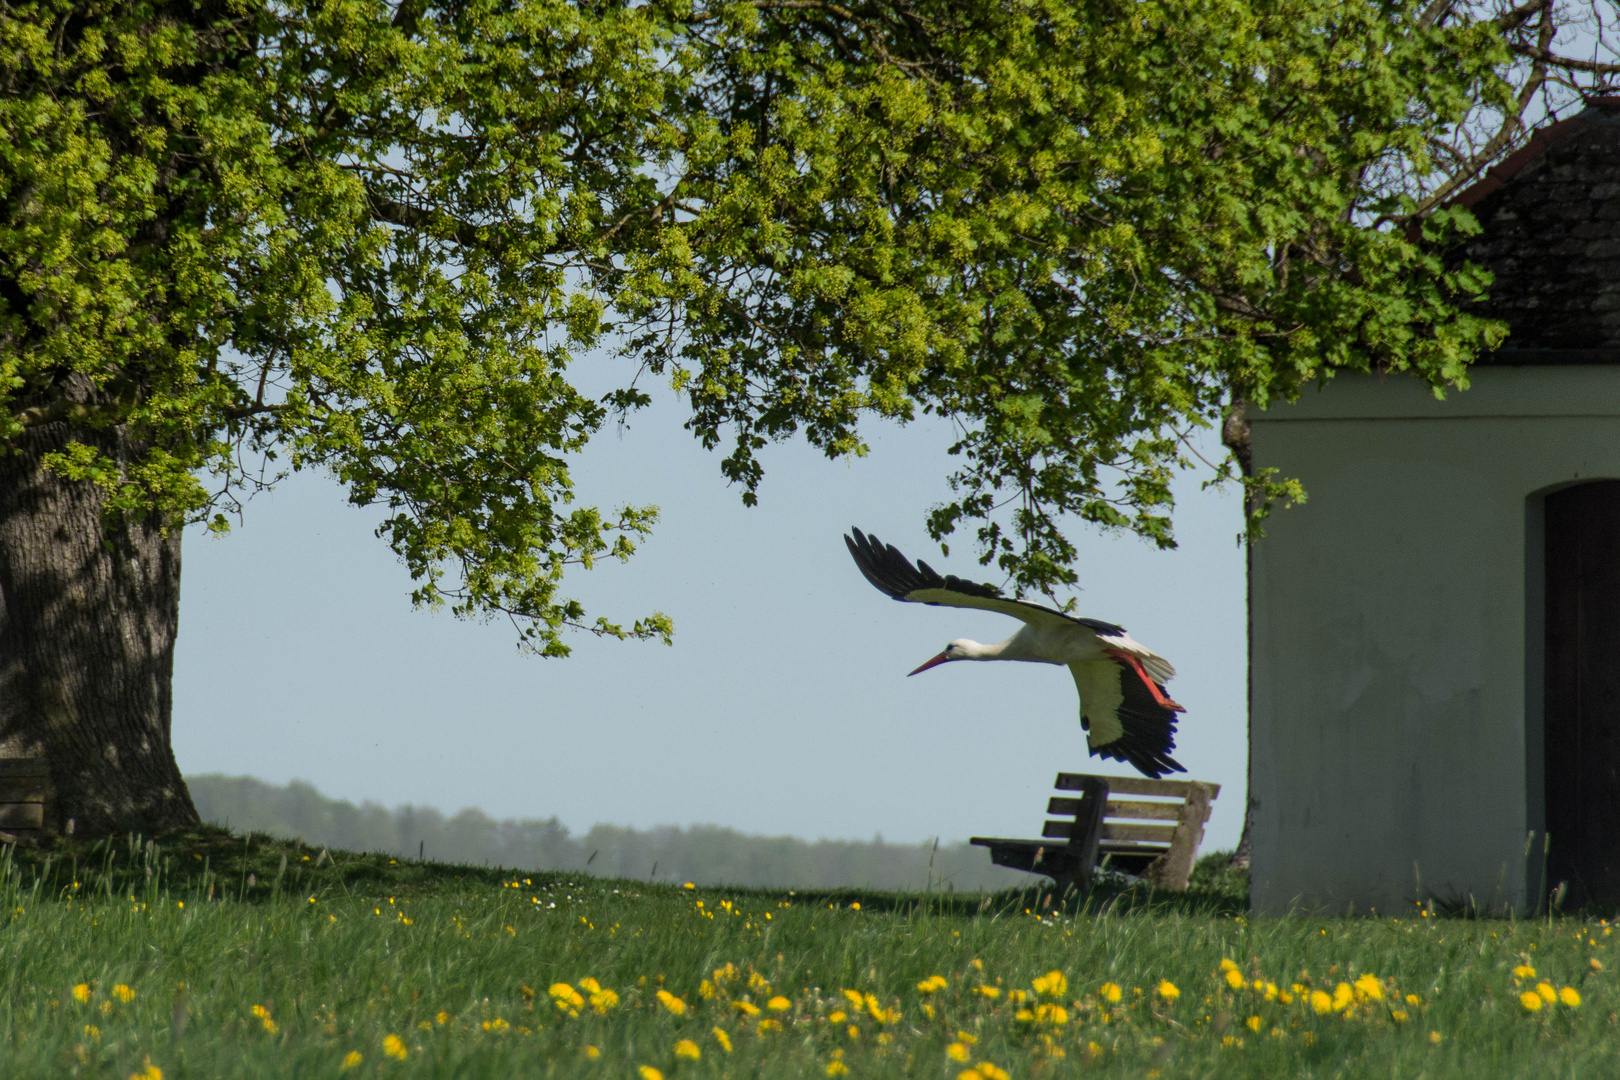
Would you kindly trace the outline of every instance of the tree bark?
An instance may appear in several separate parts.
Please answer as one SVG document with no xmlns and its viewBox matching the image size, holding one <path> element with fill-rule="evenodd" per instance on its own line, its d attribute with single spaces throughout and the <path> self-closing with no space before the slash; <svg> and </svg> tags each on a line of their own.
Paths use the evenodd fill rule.
<svg viewBox="0 0 1620 1080">
<path fill-rule="evenodd" d="M 0 758 L 40 758 L 51 780 L 43 831 L 98 836 L 131 830 L 157 832 L 197 825 L 199 818 L 173 756 L 170 739 L 173 656 L 178 617 L 181 541 L 180 527 L 152 513 L 139 518 L 107 515 L 105 491 L 89 481 L 69 481 L 41 466 L 43 456 L 74 441 L 102 449 L 116 460 L 135 456 L 122 429 L 96 430 L 55 422 L 32 427 L 0 452 Z"/>
<path fill-rule="evenodd" d="M 1231 864 L 1246 870 L 1250 867 L 1252 852 L 1252 832 L 1257 806 L 1253 791 L 1252 682 L 1253 615 L 1252 610 L 1252 544 L 1245 540 L 1246 578 L 1245 622 L 1246 628 L 1246 720 L 1247 773 L 1245 815 L 1240 839 L 1231 860 Z M 1222 425 L 1222 443 L 1233 455 L 1245 480 L 1253 477 L 1251 430 L 1246 414 L 1246 401 L 1235 396 Z M 1254 495 L 1245 487 L 1244 510 L 1246 535 L 1249 518 L 1256 508 Z"/>
</svg>

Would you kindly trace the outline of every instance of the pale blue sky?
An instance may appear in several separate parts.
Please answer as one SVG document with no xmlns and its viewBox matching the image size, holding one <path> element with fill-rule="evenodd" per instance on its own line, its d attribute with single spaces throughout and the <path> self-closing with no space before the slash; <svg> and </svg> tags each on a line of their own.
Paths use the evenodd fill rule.
<svg viewBox="0 0 1620 1080">
<path fill-rule="evenodd" d="M 1060 667 L 1014 663 L 952 664 L 908 680 L 904 674 L 956 636 L 1000 641 L 1018 625 L 1002 615 L 894 603 L 867 584 L 849 558 L 840 535 L 854 524 L 947 572 L 993 581 L 960 537 L 948 561 L 925 536 L 924 512 L 945 495 L 947 428 L 932 421 L 874 431 L 869 459 L 831 463 L 800 444 L 769 449 L 760 507 L 747 509 L 681 424 L 680 409 L 664 400 L 625 432 L 603 431 L 577 469 L 582 501 L 659 504 L 664 520 L 634 560 L 578 575 L 573 590 L 596 613 L 627 621 L 656 607 L 676 620 L 675 647 L 577 637 L 569 660 L 520 656 L 508 623 L 471 623 L 409 608 L 409 575 L 372 532 L 381 512 L 351 508 L 329 478 L 303 473 L 249 504 L 244 524 L 223 540 L 187 533 L 175 681 L 174 742 L 181 770 L 309 780 L 331 797 L 455 809 L 472 806 L 498 817 L 558 818 L 579 832 L 600 821 L 639 827 L 710 822 L 757 834 L 901 840 L 1035 835 L 1057 770 L 1131 774 L 1129 767 L 1088 757 L 1070 674 Z M 1178 551 L 1160 552 L 1134 537 L 1103 535 L 1078 523 L 1082 614 L 1120 623 L 1179 668 L 1173 694 L 1186 708 L 1176 754 L 1193 777 L 1222 783 L 1205 848 L 1235 845 L 1241 825 L 1245 763 L 1244 583 L 1237 493 L 1200 490 L 1201 474 L 1179 484 Z"/>
</svg>

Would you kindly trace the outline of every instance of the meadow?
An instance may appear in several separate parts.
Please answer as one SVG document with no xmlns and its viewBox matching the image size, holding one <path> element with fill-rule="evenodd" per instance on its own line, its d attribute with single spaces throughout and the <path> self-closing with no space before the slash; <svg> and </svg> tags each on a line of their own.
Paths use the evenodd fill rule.
<svg viewBox="0 0 1620 1080">
<path fill-rule="evenodd" d="M 1577 916 L 1520 921 L 1447 917 L 1419 910 L 1395 918 L 1249 919 L 1230 880 L 1178 895 L 1113 883 L 1065 900 L 1035 889 L 1000 894 L 807 892 L 685 887 L 419 863 L 204 832 L 189 836 L 0 854 L 0 1072 L 9 1077 L 609 1077 L 642 1080 L 712 1077 L 913 1076 L 965 1080 L 1048 1077 L 1575 1078 L 1620 1075 L 1612 927 Z"/>
</svg>

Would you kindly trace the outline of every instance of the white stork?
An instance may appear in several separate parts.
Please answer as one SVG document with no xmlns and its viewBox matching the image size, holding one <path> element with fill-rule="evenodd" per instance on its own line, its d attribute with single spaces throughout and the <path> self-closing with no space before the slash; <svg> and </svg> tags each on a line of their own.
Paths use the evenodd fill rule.
<svg viewBox="0 0 1620 1080">
<path fill-rule="evenodd" d="M 1121 626 L 1098 620 L 1071 616 L 1049 607 L 1003 597 L 995 586 L 968 582 L 951 575 L 943 577 L 921 560 L 914 565 L 896 548 L 856 529 L 844 538 L 857 565 L 869 582 L 892 599 L 934 605 L 991 610 L 1016 617 L 1025 623 L 1010 639 L 992 645 L 961 638 L 908 674 L 914 675 L 946 662 L 962 660 L 1013 660 L 1067 665 L 1080 695 L 1080 717 L 1091 753 L 1130 763 L 1148 777 L 1186 770 L 1168 754 L 1173 748 L 1178 712 L 1185 710 L 1166 695 L 1164 686 L 1175 674 L 1172 664 L 1132 639 Z"/>
</svg>

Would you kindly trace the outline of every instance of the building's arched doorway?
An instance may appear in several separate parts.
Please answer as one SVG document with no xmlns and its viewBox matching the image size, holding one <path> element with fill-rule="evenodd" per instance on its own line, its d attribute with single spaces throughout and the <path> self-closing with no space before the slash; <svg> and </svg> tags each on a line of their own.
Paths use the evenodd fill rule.
<svg viewBox="0 0 1620 1080">
<path fill-rule="evenodd" d="M 1545 827 L 1551 842 L 1547 857 L 1547 885 L 1553 889 L 1566 882 L 1565 909 L 1582 904 L 1620 905 L 1620 480 L 1583 483 L 1544 496 L 1545 611 L 1544 728 Z"/>
</svg>

